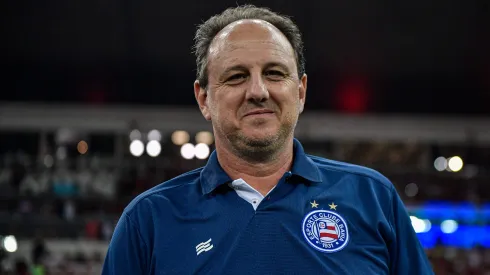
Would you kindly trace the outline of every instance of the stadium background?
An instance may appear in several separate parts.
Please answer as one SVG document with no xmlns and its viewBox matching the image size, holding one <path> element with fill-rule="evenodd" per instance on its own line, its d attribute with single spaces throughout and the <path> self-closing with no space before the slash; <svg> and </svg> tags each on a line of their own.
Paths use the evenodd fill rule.
<svg viewBox="0 0 490 275">
<path fill-rule="evenodd" d="M 83 1 L 8 1 L 0 3 L 2 48 L 0 52 L 3 67 L 0 97 L 0 253 L 2 274 L 24 274 L 20 270 L 25 267 L 32 274 L 100 274 L 100 266 L 115 223 L 125 205 L 137 194 L 183 172 L 203 165 L 213 145 L 210 125 L 200 116 L 192 90 L 195 73 L 195 62 L 191 50 L 196 25 L 234 3 L 229 1 L 131 1 L 127 0 Z M 438 274 L 490 274 L 490 50 L 490 17 L 488 1 L 287 1 L 248 1 L 293 16 L 304 35 L 309 81 L 306 108 L 296 132 L 308 153 L 368 166 L 380 171 L 392 180 L 412 216 L 412 223 Z"/>
</svg>

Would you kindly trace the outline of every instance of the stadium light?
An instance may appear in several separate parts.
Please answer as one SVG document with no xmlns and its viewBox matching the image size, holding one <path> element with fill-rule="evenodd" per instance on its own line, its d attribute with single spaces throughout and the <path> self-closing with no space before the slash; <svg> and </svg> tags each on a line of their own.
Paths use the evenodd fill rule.
<svg viewBox="0 0 490 275">
<path fill-rule="evenodd" d="M 194 158 L 195 154 L 195 147 L 194 145 L 190 143 L 187 143 L 182 146 L 180 151 L 183 158 L 186 159 L 190 159 Z"/>
<path fill-rule="evenodd" d="M 82 155 L 87 153 L 88 151 L 88 145 L 86 141 L 82 140 L 78 142 L 77 146 L 77 150 L 81 155 L 82 153 Z"/>
<path fill-rule="evenodd" d="M 447 159 L 445 157 L 441 156 L 437 158 L 436 158 L 434 162 L 434 166 L 436 170 L 441 172 L 447 169 L 448 163 Z"/>
<path fill-rule="evenodd" d="M 428 220 L 423 219 L 425 220 L 420 219 L 415 216 L 410 216 L 411 223 L 413 228 L 416 233 L 425 233 L 431 230 L 431 222 Z"/>
<path fill-rule="evenodd" d="M 421 233 L 424 229 L 424 225 L 423 221 L 414 216 L 410 216 L 411 223 L 413 228 L 416 233 Z"/>
<path fill-rule="evenodd" d="M 66 159 L 67 155 L 67 151 L 65 147 L 64 146 L 61 146 L 57 149 L 56 153 L 56 157 L 58 160 L 62 160 Z"/>
<path fill-rule="evenodd" d="M 209 156 L 210 150 L 208 145 L 204 143 L 200 143 L 195 146 L 195 154 L 196 158 L 201 159 L 205 159 Z"/>
<path fill-rule="evenodd" d="M 424 229 L 423 233 L 428 232 L 430 231 L 432 226 L 430 221 L 428 219 L 424 219 L 423 221 L 425 225 L 425 231 Z"/>
<path fill-rule="evenodd" d="M 448 167 L 449 171 L 455 172 L 459 172 L 463 167 L 463 161 L 460 156 L 455 156 L 448 159 Z"/>
<path fill-rule="evenodd" d="M 452 220 L 446 220 L 441 223 L 441 231 L 446 234 L 451 234 L 455 232 L 458 228 L 458 224 L 456 221 Z"/>
<path fill-rule="evenodd" d="M 176 131 L 172 134 L 171 139 L 174 144 L 179 146 L 188 143 L 190 139 L 189 133 L 185 131 L 179 130 L 177 131 Z"/>
<path fill-rule="evenodd" d="M 161 152 L 161 145 L 159 141 L 155 140 L 152 140 L 147 143 L 146 148 L 147 154 L 151 157 L 157 157 Z"/>
<path fill-rule="evenodd" d="M 139 157 L 144 153 L 145 147 L 142 141 L 140 140 L 133 140 L 130 144 L 130 152 L 133 156 L 138 157 Z"/>
<path fill-rule="evenodd" d="M 413 197 L 417 195 L 419 190 L 418 185 L 415 183 L 410 183 L 405 186 L 405 194 L 409 197 Z"/>
<path fill-rule="evenodd" d="M 209 145 L 210 145 L 214 142 L 214 138 L 211 132 L 205 131 L 200 131 L 202 132 L 198 132 L 195 137 L 196 143 L 203 143 Z"/>
<path fill-rule="evenodd" d="M 53 166 L 54 162 L 53 157 L 50 155 L 46 155 L 43 162 L 44 164 L 47 168 L 51 168 Z"/>
<path fill-rule="evenodd" d="M 159 131 L 155 129 L 148 132 L 147 139 L 150 141 L 161 141 L 162 136 L 161 135 L 160 131 Z"/>
<path fill-rule="evenodd" d="M 140 131 L 136 129 L 135 129 L 130 132 L 129 137 L 131 141 L 137 140 L 141 140 L 142 136 Z"/>
<path fill-rule="evenodd" d="M 11 235 L 9 236 L 5 236 L 2 243 L 3 247 L 7 252 L 12 253 L 17 251 L 18 245 L 15 237 Z"/>
</svg>

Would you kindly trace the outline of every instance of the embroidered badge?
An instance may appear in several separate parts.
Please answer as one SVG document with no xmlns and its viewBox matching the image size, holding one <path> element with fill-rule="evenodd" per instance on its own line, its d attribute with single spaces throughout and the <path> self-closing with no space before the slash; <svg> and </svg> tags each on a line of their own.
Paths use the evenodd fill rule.
<svg viewBox="0 0 490 275">
<path fill-rule="evenodd" d="M 302 231 L 305 238 L 309 245 L 322 252 L 329 253 L 340 251 L 346 246 L 349 240 L 349 236 L 347 224 L 343 218 L 339 214 L 332 211 L 324 210 L 316 210 L 308 213 L 305 217 L 302 223 Z"/>
</svg>

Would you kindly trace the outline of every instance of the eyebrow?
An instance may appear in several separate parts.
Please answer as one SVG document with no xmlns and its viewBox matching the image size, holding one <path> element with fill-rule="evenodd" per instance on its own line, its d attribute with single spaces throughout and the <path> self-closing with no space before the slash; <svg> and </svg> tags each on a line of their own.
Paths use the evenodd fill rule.
<svg viewBox="0 0 490 275">
<path fill-rule="evenodd" d="M 281 68 L 283 70 L 288 73 L 289 73 L 289 68 L 285 65 L 283 63 L 275 62 L 268 62 L 264 67 L 266 68 L 277 67 Z"/>
</svg>

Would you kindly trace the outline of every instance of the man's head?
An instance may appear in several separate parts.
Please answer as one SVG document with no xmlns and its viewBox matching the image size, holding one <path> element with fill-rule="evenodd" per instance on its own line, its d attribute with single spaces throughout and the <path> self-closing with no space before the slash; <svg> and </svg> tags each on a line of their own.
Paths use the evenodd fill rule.
<svg viewBox="0 0 490 275">
<path fill-rule="evenodd" d="M 287 140 L 292 137 L 299 115 L 303 110 L 305 99 L 307 79 L 304 70 L 301 35 L 296 25 L 289 19 L 265 9 L 248 6 L 244 6 L 227 10 L 221 14 L 213 17 L 200 26 L 196 34 L 197 78 L 194 86 L 196 98 L 205 118 L 212 121 L 217 143 L 228 145 L 231 150 L 250 161 L 265 161 L 284 145 Z"/>
</svg>

